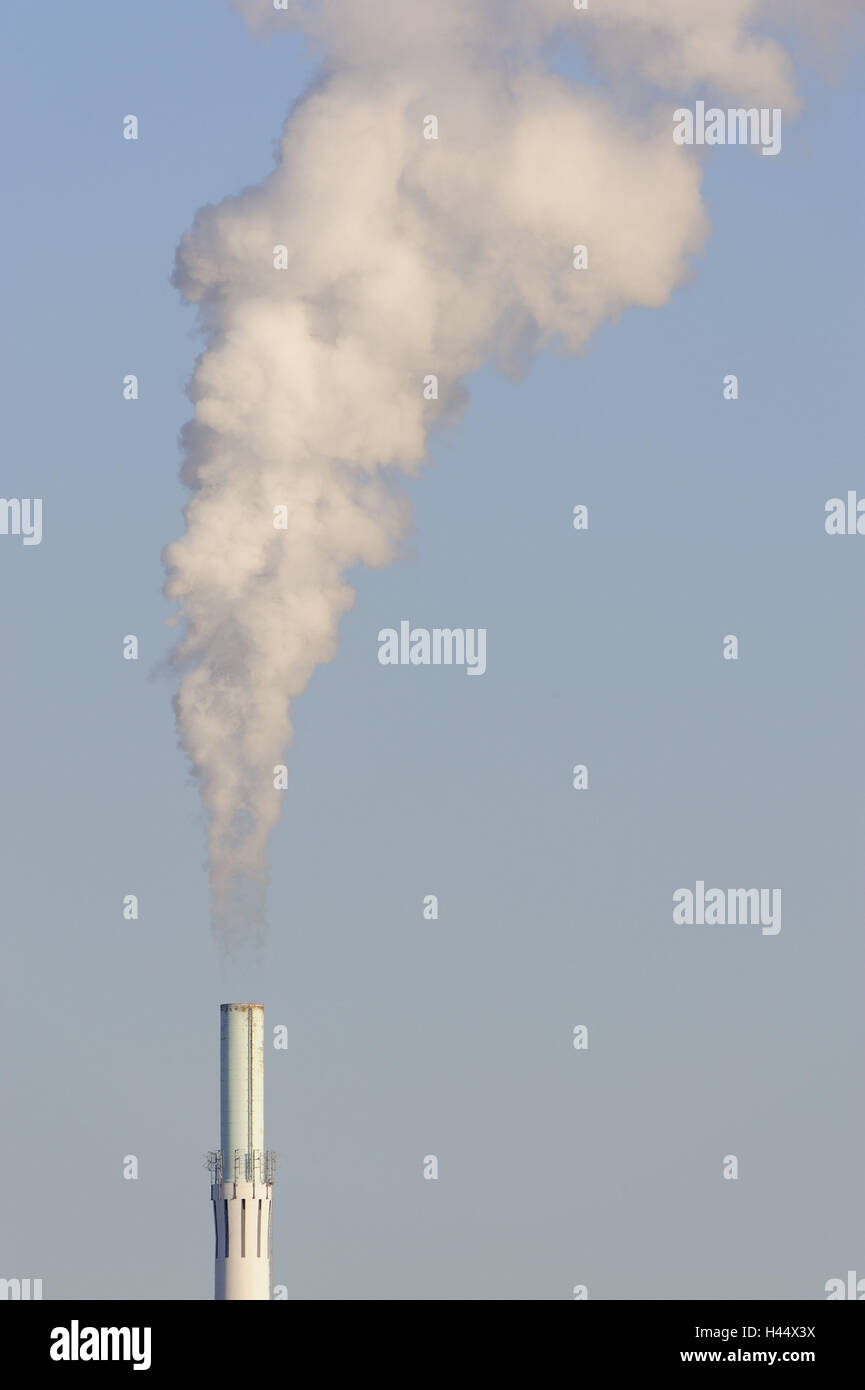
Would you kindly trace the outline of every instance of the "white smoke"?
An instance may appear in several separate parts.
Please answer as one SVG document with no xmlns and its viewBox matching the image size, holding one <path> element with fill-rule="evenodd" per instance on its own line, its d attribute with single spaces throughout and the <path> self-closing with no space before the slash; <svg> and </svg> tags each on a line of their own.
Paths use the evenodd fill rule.
<svg viewBox="0 0 865 1390">
<path fill-rule="evenodd" d="M 710 7 L 687 0 L 619 0 L 576 12 L 567 0 L 331 0 L 290 2 L 285 15 L 268 0 L 234 0 L 254 30 L 291 23 L 307 29 L 324 53 L 323 76 L 287 119 L 277 165 L 261 186 L 202 209 L 178 250 L 174 281 L 186 299 L 201 306 L 206 345 L 190 384 L 195 417 L 185 429 L 186 532 L 165 550 L 167 596 L 178 602 L 184 630 L 173 657 L 183 673 L 176 704 L 179 733 L 200 782 L 207 815 L 214 921 L 230 938 L 262 922 L 268 839 L 281 811 L 272 773 L 291 741 L 290 702 L 336 652 L 338 622 L 354 601 L 344 573 L 355 564 L 385 566 L 411 521 L 395 480 L 423 463 L 429 426 L 462 398 L 462 379 L 492 357 L 507 365 L 550 343 L 578 352 L 598 325 L 631 306 L 663 306 L 707 236 L 696 157 L 671 142 L 671 105 L 644 94 L 636 114 L 633 93 L 694 88 L 791 110 L 795 103 L 788 60 L 778 44 L 748 31 L 757 4 L 741 0 Z M 560 33 L 583 43 L 606 87 L 579 87 L 546 71 L 544 55 Z M 589 270 L 572 268 L 572 247 L 589 247 Z M 438 375 L 440 401 L 424 400 L 423 380 Z M 274 507 L 288 507 L 288 530 L 274 529 Z M 424 139 L 426 116 L 439 119 L 439 140 Z M 288 269 L 274 269 L 274 246 L 288 248 Z"/>
</svg>

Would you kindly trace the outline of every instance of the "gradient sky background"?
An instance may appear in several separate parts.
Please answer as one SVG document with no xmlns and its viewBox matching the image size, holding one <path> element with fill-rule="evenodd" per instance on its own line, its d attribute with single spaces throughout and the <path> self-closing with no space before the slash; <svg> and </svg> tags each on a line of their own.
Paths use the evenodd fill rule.
<svg viewBox="0 0 865 1390">
<path fill-rule="evenodd" d="M 176 244 L 198 208 L 264 176 L 287 109 L 314 71 L 298 39 L 250 42 L 236 16 L 214 1 L 7 7 L 2 18 L 6 214 L 3 220 L 3 495 L 44 497 L 42 546 L 0 536 L 3 743 L 0 1172 L 7 1198 L 0 1228 L 0 1277 L 42 1277 L 44 1298 L 211 1298 L 212 1220 L 204 1153 L 218 1142 L 218 1003 L 258 998 L 291 1047 L 266 1054 L 266 1143 L 278 1151 L 273 1278 L 297 1298 L 568 1298 L 578 1282 L 595 1298 L 822 1298 L 826 1279 L 865 1269 L 862 1104 L 863 701 L 862 604 L 865 539 L 825 536 L 824 501 L 865 485 L 862 451 L 863 93 L 855 71 L 799 75 L 807 106 L 775 160 L 724 147 L 707 160 L 704 192 L 714 231 L 694 278 L 663 310 L 633 311 L 598 333 L 581 359 L 544 355 L 520 384 L 480 372 L 461 423 L 433 442 L 430 467 L 409 486 L 417 524 L 401 566 L 356 574 L 357 604 L 341 625 L 340 651 L 297 703 L 284 817 L 273 840 L 269 943 L 257 961 L 225 963 L 210 936 L 201 803 L 175 741 L 160 549 L 182 531 L 177 432 L 191 410 L 183 391 L 201 342 L 169 279 Z M 377 631 L 407 618 L 419 626 L 486 626 L 487 675 L 378 665 Z M 674 928 L 671 893 L 701 877 L 710 885 L 782 887 L 783 930 Z M 571 530 L 574 503 L 590 505 L 590 532 Z M 589 764 L 590 791 L 571 790 L 573 763 Z M 121 660 L 123 634 L 140 636 L 141 661 Z M 724 633 L 739 634 L 739 663 L 720 659 Z M 124 373 L 140 375 L 140 401 L 121 400 Z M 721 400 L 724 373 L 739 374 L 741 400 Z M 120 138 L 127 111 L 142 119 L 138 143 Z M 140 895 L 140 921 L 121 919 L 125 893 Z M 574 1024 L 590 1027 L 590 1051 L 572 1050 Z M 739 1182 L 721 1180 L 726 1153 L 740 1157 Z M 422 919 L 425 893 L 439 894 L 439 922 Z M 122 1180 L 123 1155 L 139 1156 L 140 1180 Z M 439 1182 L 421 1178 L 428 1153 L 439 1156 Z"/>
</svg>

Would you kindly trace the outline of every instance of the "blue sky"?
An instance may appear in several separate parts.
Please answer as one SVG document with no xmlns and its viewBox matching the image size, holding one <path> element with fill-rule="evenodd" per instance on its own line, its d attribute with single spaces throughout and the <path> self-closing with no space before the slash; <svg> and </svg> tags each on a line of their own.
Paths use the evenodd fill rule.
<svg viewBox="0 0 865 1390">
<path fill-rule="evenodd" d="M 299 40 L 254 43 L 221 3 L 20 7 L 3 15 L 7 214 L 3 222 L 3 495 L 44 498 L 43 544 L 0 537 L 4 717 L 2 1067 L 5 1179 L 41 1196 L 7 1215 L 0 1276 L 43 1277 L 45 1297 L 210 1297 L 211 1223 L 203 1155 L 218 1137 L 218 1002 L 260 997 L 269 1023 L 289 1025 L 290 1050 L 267 1056 L 266 1142 L 280 1153 L 273 1277 L 296 1297 L 564 1297 L 580 1281 L 597 1297 L 820 1297 L 826 1280 L 863 1264 L 861 1061 L 862 743 L 861 538 L 825 536 L 824 501 L 865 487 L 862 459 L 862 84 L 802 74 L 806 105 L 776 160 L 728 147 L 706 159 L 707 251 L 669 305 L 604 326 L 577 360 L 546 353 L 518 384 L 482 370 L 462 420 L 433 441 L 429 466 L 410 484 L 416 525 L 400 566 L 356 575 L 357 603 L 342 625 L 339 652 L 297 703 L 284 816 L 273 841 L 269 939 L 259 960 L 223 962 L 210 939 L 201 806 L 174 735 L 160 551 L 182 528 L 177 435 L 191 408 L 183 392 L 201 342 L 169 279 L 176 243 L 197 209 L 264 176 L 287 109 L 313 72 Z M 696 881 L 783 887 L 785 924 L 779 936 L 675 932 L 670 894 Z M 416 624 L 487 627 L 487 674 L 380 667 L 376 633 L 406 617 Z M 740 1183 L 720 1181 L 721 1157 L 741 1154 Z M 740 662 L 721 661 L 723 634 L 740 635 Z M 590 792 L 571 790 L 570 767 L 589 764 Z M 140 921 L 121 920 L 123 894 L 140 894 Z M 140 114 L 141 140 L 120 139 L 125 113 Z M 422 1182 L 421 1158 L 439 1155 L 441 1181 Z M 574 1024 L 590 1026 L 589 1053 L 569 1047 Z M 139 635 L 141 660 L 121 660 L 123 634 Z M 575 502 L 590 506 L 588 534 L 570 527 Z M 440 895 L 439 922 L 422 920 L 424 894 Z M 138 1183 L 120 1178 L 126 1153 L 140 1156 Z M 142 397 L 123 402 L 121 379 L 137 373 Z M 721 399 L 725 373 L 739 375 L 740 400 Z"/>
</svg>

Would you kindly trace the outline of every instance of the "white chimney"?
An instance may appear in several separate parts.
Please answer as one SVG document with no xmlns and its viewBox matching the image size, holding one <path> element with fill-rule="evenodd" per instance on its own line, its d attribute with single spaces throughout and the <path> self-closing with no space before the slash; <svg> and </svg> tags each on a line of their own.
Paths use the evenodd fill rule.
<svg viewBox="0 0 865 1390">
<path fill-rule="evenodd" d="M 264 1006 L 251 1003 L 221 1004 L 220 1067 L 220 1150 L 209 1155 L 215 1230 L 215 1300 L 270 1300 L 270 1283 L 271 1223 L 274 1155 L 263 1148 L 263 1088 Z"/>
</svg>

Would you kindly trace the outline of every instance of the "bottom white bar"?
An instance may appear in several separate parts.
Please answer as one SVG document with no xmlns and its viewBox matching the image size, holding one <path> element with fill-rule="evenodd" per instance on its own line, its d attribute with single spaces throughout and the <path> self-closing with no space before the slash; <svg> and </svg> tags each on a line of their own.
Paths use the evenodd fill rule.
<svg viewBox="0 0 865 1390">
<path fill-rule="evenodd" d="M 270 1276 L 272 1190 L 269 1184 L 258 1182 L 229 1182 L 211 1186 L 215 1231 L 215 1300 L 267 1300 L 271 1299 Z"/>
</svg>

